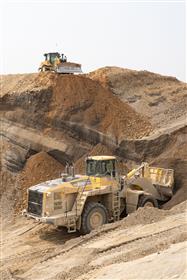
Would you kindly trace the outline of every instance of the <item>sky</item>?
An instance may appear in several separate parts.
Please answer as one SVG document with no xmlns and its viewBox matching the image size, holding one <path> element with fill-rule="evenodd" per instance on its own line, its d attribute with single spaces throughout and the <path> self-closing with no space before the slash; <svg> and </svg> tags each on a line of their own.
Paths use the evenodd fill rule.
<svg viewBox="0 0 187 280">
<path fill-rule="evenodd" d="M 19 1 L 1 0 L 0 13 L 0 72 L 4 74 L 17 73 L 26 73 L 37 72 L 40 63 L 43 59 L 43 53 L 57 51 L 61 53 L 65 53 L 69 61 L 81 63 L 83 72 L 89 72 L 101 67 L 110 66 L 115 66 L 138 70 L 146 70 L 166 75 L 174 76 L 183 81 L 187 81 L 185 69 L 186 63 L 185 49 L 186 47 L 186 33 L 185 1 L 161 1 L 157 0 L 149 1 L 131 1 L 119 0 L 113 1 L 102 0 L 66 1 L 30 0 Z"/>
</svg>

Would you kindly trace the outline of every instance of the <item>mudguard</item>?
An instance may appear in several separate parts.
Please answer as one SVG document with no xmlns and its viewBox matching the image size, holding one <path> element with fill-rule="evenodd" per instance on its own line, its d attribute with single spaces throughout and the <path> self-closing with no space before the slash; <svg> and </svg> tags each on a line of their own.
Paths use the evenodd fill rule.
<svg viewBox="0 0 187 280">
<path fill-rule="evenodd" d="M 139 197 L 140 195 L 144 194 L 144 191 L 140 190 L 132 190 L 131 188 L 127 188 L 125 196 L 126 198 L 126 214 L 128 214 L 134 212 L 137 208 Z"/>
<path fill-rule="evenodd" d="M 133 185 L 127 187 L 126 194 L 126 210 L 127 214 L 135 211 L 137 208 L 139 197 L 142 194 L 152 195 L 155 199 L 160 200 L 162 199 L 162 197 L 154 186 L 149 179 L 145 178 L 137 178 L 137 179 L 133 181 Z"/>
</svg>

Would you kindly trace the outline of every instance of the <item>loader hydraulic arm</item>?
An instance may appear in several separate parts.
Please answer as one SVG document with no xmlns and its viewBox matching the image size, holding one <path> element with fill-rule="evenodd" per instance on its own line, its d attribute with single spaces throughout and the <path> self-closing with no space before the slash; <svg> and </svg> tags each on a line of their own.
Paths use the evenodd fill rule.
<svg viewBox="0 0 187 280">
<path fill-rule="evenodd" d="M 128 185 L 134 183 L 132 182 L 138 178 L 136 177 L 144 177 L 144 171 L 145 167 L 149 164 L 145 163 L 142 163 L 139 167 L 130 171 L 124 178 L 124 180 Z"/>
</svg>

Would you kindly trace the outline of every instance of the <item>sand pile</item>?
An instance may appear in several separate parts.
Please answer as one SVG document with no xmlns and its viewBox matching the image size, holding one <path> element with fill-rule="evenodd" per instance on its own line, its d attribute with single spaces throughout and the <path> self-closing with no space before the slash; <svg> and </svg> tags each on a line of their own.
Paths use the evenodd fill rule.
<svg viewBox="0 0 187 280">
<path fill-rule="evenodd" d="M 184 113 L 187 109 L 187 84 L 179 81 L 173 77 L 164 76 L 146 71 L 138 71 L 120 68 L 118 67 L 105 67 L 89 73 L 88 77 L 92 79 L 100 82 L 105 88 L 109 89 L 123 101 L 127 102 L 138 112 L 142 113 L 146 116 L 148 116 L 153 124 L 158 127 L 161 127 L 168 124 L 168 122 L 172 122 L 179 118 L 184 117 Z"/>
<path fill-rule="evenodd" d="M 2 97 L 6 95 L 14 95 L 18 94 L 20 95 L 25 92 L 29 93 L 30 92 L 31 94 L 42 89 L 46 89 L 50 87 L 52 83 L 53 79 L 53 77 L 52 73 L 48 73 L 46 72 L 44 73 L 40 73 L 22 74 L 18 74 L 0 75 L 0 86 L 1 90 L 0 95 Z"/>
<path fill-rule="evenodd" d="M 124 218 L 121 222 L 122 227 L 127 227 L 139 224 L 147 224 L 157 222 L 164 218 L 168 215 L 168 211 L 155 208 L 151 207 L 153 208 L 142 207 L 144 208 L 138 208 L 136 212 L 131 213 L 128 217 Z"/>
<path fill-rule="evenodd" d="M 60 175 L 64 170 L 64 166 L 57 161 L 46 153 L 44 152 L 40 152 L 35 155 L 31 156 L 28 160 L 22 172 L 20 177 L 20 181 L 21 185 L 26 187 L 26 188 L 30 186 L 35 185 L 40 182 L 48 180 L 55 178 L 60 177 Z"/>
<path fill-rule="evenodd" d="M 123 138 L 138 138 L 149 134 L 151 127 L 148 121 L 134 111 L 129 105 L 125 104 L 113 95 L 110 91 L 105 89 L 98 83 L 82 76 L 69 76 L 66 75 L 62 76 L 56 76 L 51 105 L 51 110 L 49 114 L 50 119 L 57 122 L 61 120 L 82 124 L 105 133 L 110 136 L 119 141 Z"/>
<path fill-rule="evenodd" d="M 40 129 L 44 129 L 53 127 L 62 130 L 65 122 L 82 124 L 82 126 L 87 126 L 104 133 L 118 141 L 124 138 L 140 138 L 150 133 L 151 129 L 150 123 L 139 114 L 134 111 L 129 105 L 122 102 L 117 98 L 108 90 L 102 87 L 99 83 L 88 78 L 82 75 L 60 75 L 53 73 L 40 73 L 38 74 L 16 75 L 10 75 L 4 76 L 1 82 L 2 92 L 2 103 L 5 109 L 3 115 L 4 117 L 35 128 L 40 125 Z"/>
<path fill-rule="evenodd" d="M 30 157 L 27 162 L 23 170 L 19 175 L 17 179 L 18 181 L 17 185 L 18 185 L 17 203 L 16 204 L 15 211 L 18 212 L 26 206 L 27 189 L 31 186 L 35 185 L 42 182 L 60 177 L 60 174 L 64 172 L 64 166 L 57 161 L 46 153 L 45 152 L 41 152 L 37 154 Z"/>
</svg>

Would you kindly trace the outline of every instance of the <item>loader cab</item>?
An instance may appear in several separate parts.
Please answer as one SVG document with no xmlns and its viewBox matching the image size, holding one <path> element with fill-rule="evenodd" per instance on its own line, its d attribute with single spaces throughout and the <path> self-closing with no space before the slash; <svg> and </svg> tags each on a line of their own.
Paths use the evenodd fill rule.
<svg viewBox="0 0 187 280">
<path fill-rule="evenodd" d="M 108 176 L 115 177 L 117 176 L 116 163 L 116 158 L 112 156 L 95 156 L 91 157 L 88 157 L 86 160 L 86 175 L 90 176 L 103 177 Z"/>
<path fill-rule="evenodd" d="M 45 60 L 51 62 L 49 63 L 54 64 L 56 58 L 60 58 L 60 54 L 56 52 L 54 53 L 48 53 L 44 54 Z"/>
</svg>

